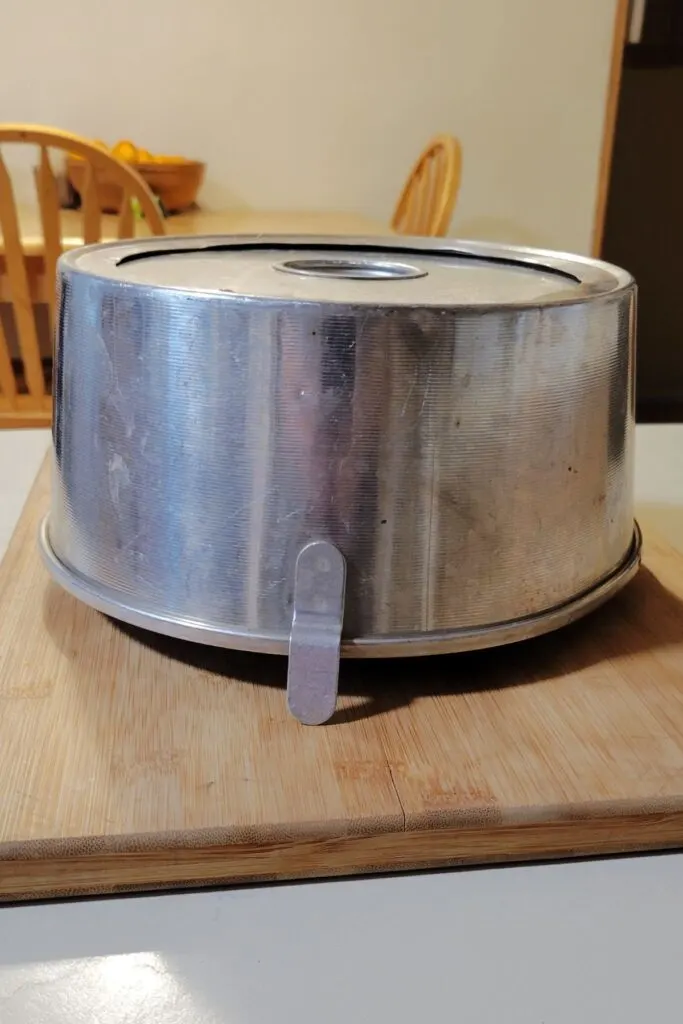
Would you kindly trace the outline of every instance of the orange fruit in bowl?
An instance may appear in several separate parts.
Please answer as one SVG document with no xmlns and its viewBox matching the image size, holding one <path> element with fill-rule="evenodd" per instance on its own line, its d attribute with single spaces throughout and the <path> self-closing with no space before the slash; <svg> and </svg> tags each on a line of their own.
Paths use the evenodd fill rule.
<svg viewBox="0 0 683 1024">
<path fill-rule="evenodd" d="M 111 151 L 113 156 L 121 161 L 130 162 L 135 162 L 138 158 L 138 151 L 136 146 L 129 140 L 121 140 L 115 144 Z"/>
</svg>

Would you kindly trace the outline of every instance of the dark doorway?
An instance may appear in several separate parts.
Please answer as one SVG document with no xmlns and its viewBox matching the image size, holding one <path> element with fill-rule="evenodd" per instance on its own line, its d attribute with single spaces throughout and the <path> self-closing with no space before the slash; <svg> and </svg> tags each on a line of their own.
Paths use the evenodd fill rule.
<svg viewBox="0 0 683 1024">
<path fill-rule="evenodd" d="M 683 421 L 683 0 L 642 0 L 631 4 L 629 29 L 624 54 L 602 248 L 602 257 L 629 269 L 639 284 L 639 331 L 637 365 L 638 420 L 643 421 Z"/>
</svg>

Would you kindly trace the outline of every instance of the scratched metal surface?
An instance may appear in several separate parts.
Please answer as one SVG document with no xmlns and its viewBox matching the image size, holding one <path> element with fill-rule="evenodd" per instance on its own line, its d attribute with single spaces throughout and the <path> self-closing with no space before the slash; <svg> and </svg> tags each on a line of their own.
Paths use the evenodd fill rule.
<svg viewBox="0 0 683 1024">
<path fill-rule="evenodd" d="M 168 253 L 180 240 L 168 239 L 95 248 L 63 258 L 55 378 L 55 483 L 48 531 L 54 552 L 69 570 L 129 607 L 170 621 L 201 624 L 250 637 L 255 650 L 289 636 L 294 566 L 299 550 L 312 538 L 330 539 L 347 559 L 346 637 L 403 637 L 493 624 L 541 613 L 590 588 L 619 566 L 632 541 L 634 284 L 626 273 L 590 261 L 457 243 L 477 264 L 450 253 L 452 243 L 429 240 L 395 256 L 427 272 L 409 280 L 306 280 L 271 270 L 288 255 L 259 239 L 260 279 L 248 252 L 216 251 L 198 261 L 190 253 L 120 264 L 120 256 L 142 251 Z M 508 268 L 519 280 L 511 291 L 504 267 L 486 260 L 511 254 L 528 266 Z M 308 253 L 312 244 L 290 240 L 291 254 Z"/>
</svg>

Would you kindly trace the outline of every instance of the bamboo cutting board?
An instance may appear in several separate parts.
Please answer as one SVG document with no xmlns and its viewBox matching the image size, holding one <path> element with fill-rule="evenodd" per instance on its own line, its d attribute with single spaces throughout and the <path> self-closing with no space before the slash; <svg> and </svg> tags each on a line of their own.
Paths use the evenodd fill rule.
<svg viewBox="0 0 683 1024">
<path fill-rule="evenodd" d="M 646 530 L 645 567 L 623 594 L 589 619 L 545 638 L 494 651 L 412 662 L 348 662 L 343 665 L 341 710 L 331 725 L 307 729 L 290 718 L 284 706 L 285 661 L 180 643 L 118 626 L 72 599 L 49 581 L 36 549 L 37 528 L 48 502 L 48 466 L 42 467 L 0 573 L 0 899 L 344 874 L 454 864 L 571 856 L 683 846 L 683 557 Z"/>
</svg>

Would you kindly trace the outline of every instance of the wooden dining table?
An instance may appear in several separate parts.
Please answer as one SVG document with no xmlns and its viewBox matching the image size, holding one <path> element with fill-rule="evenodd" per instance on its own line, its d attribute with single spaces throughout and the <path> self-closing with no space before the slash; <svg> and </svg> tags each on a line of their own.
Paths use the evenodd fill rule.
<svg viewBox="0 0 683 1024">
<path fill-rule="evenodd" d="M 166 236 L 235 235 L 279 235 L 384 236 L 392 234 L 389 224 L 350 212 L 254 210 L 245 209 L 219 210 L 195 209 L 166 218 Z M 34 310 L 40 354 L 45 366 L 52 361 L 52 332 L 47 310 L 55 290 L 54 276 L 45 270 L 45 245 L 38 207 L 18 207 L 20 236 L 28 278 L 29 296 Z M 13 298 L 7 274 L 2 231 L 0 226 L 0 320 L 11 359 L 21 358 L 13 317 L 6 315 Z M 63 210 L 60 214 L 62 252 L 84 245 L 82 217 L 78 210 Z M 101 241 L 111 241 L 117 238 L 118 217 L 103 215 L 101 221 Z M 23 413 L 16 422 L 11 409 L 4 417 L 11 416 L 11 425 L 42 425 L 45 413 L 41 410 L 34 422 L 28 413 Z M 150 237 L 144 219 L 136 222 L 136 236 Z M 0 421 L 3 415 L 2 400 L 0 395 Z"/>
<path fill-rule="evenodd" d="M 223 210 L 195 209 L 167 217 L 165 223 L 167 236 L 184 236 L 230 234 L 328 235 L 357 236 L 385 236 L 393 233 L 387 223 L 351 212 L 258 210 L 243 209 Z M 44 243 L 38 207 L 18 207 L 20 234 L 28 272 L 31 297 L 34 304 L 45 303 L 55 283 L 45 279 L 43 263 Z M 64 209 L 61 213 L 61 235 L 63 252 L 83 245 L 82 220 L 80 211 Z M 4 249 L 2 231 L 0 226 L 0 303 L 12 301 L 4 263 Z M 117 236 L 118 217 L 111 215 L 102 215 L 102 241 L 114 240 Z M 143 219 L 136 222 L 136 236 L 150 237 Z"/>
<path fill-rule="evenodd" d="M 167 236 L 187 236 L 213 234 L 261 234 L 388 235 L 393 232 L 387 223 L 352 212 L 257 210 L 246 209 L 216 210 L 193 209 L 168 217 L 165 222 Z M 27 258 L 43 256 L 44 244 L 39 213 L 36 207 L 19 207 L 20 230 L 24 252 Z M 64 249 L 71 249 L 83 244 L 82 219 L 79 211 L 64 209 L 61 213 L 62 243 Z M 117 216 L 102 215 L 102 241 L 112 240 L 117 237 Z M 138 220 L 136 224 L 136 234 L 141 237 L 149 236 L 144 220 Z M 1 228 L 0 227 L 0 255 L 4 254 Z"/>
</svg>

